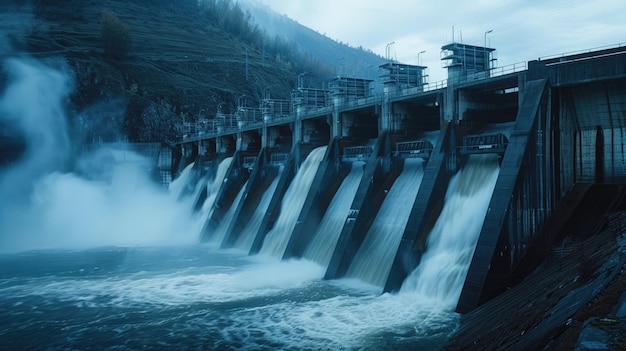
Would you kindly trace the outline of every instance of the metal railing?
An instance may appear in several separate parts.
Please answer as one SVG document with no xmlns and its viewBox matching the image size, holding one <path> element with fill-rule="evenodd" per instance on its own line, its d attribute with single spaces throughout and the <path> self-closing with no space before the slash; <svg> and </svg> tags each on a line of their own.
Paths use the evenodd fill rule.
<svg viewBox="0 0 626 351">
<path fill-rule="evenodd" d="M 425 140 L 419 140 L 415 141 L 411 141 L 403 142 L 396 143 L 396 147 L 395 156 L 405 158 L 422 158 L 427 159 L 430 155 L 434 148 L 433 144 L 429 141 Z"/>
<path fill-rule="evenodd" d="M 344 148 L 343 153 L 341 157 L 342 161 L 354 162 L 355 161 L 364 161 L 368 159 L 373 152 L 373 148 L 370 146 L 355 146 L 353 147 L 348 147 Z"/>
<path fill-rule="evenodd" d="M 612 49 L 625 48 L 626 50 L 626 42 L 622 43 L 611 45 L 609 45 L 587 49 L 568 52 L 563 53 L 559 54 L 540 57 L 539 56 L 538 61 L 546 61 L 550 60 L 561 59 L 572 56 L 578 55 L 589 54 L 594 52 Z"/>
<path fill-rule="evenodd" d="M 285 153 L 274 153 L 270 155 L 270 164 L 275 165 L 283 165 L 286 163 L 289 156 L 289 154 Z"/>
<path fill-rule="evenodd" d="M 263 122 L 263 118 L 262 114 L 261 109 L 257 108 L 240 108 L 235 114 L 237 121 L 238 127 L 242 127 L 246 125 L 261 123 Z"/>
<path fill-rule="evenodd" d="M 487 71 L 484 71 L 472 73 L 464 77 L 460 77 L 459 80 L 461 82 L 473 81 L 487 79 L 502 76 L 509 74 L 520 72 L 527 70 L 527 62 L 520 62 L 504 66 L 493 68 Z"/>
<path fill-rule="evenodd" d="M 505 135 L 501 133 L 496 134 L 484 135 L 470 135 L 463 137 L 463 143 L 460 150 L 461 154 L 495 153 L 503 154 L 508 144 L 508 140 Z"/>
</svg>

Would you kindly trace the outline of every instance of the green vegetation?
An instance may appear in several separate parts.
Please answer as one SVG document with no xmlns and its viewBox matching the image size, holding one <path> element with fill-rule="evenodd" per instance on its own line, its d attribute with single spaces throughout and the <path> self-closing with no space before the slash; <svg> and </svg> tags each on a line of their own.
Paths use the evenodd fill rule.
<svg viewBox="0 0 626 351">
<path fill-rule="evenodd" d="M 135 142 L 159 141 L 177 136 L 173 124 L 214 117 L 220 104 L 227 112 L 234 109 L 239 98 L 245 94 L 250 107 L 260 102 L 266 90 L 270 90 L 273 98 L 288 99 L 297 82 L 298 75 L 306 71 L 308 77 L 324 80 L 332 76 L 334 71 L 320 61 L 320 55 L 305 52 L 293 38 L 272 37 L 252 21 L 251 15 L 232 0 L 89 0 L 9 0 L 0 3 L 0 11 L 8 21 L 0 22 L 0 31 L 6 32 L 14 49 L 38 58 L 62 58 L 72 68 L 76 89 L 70 100 L 72 133 L 86 142 L 126 139 Z M 336 58 L 326 62 L 337 63 Z"/>
<path fill-rule="evenodd" d="M 109 57 L 122 58 L 129 52 L 131 41 L 130 30 L 129 26 L 121 22 L 115 14 L 111 11 L 105 10 L 102 15 L 102 42 L 105 55 Z"/>
</svg>

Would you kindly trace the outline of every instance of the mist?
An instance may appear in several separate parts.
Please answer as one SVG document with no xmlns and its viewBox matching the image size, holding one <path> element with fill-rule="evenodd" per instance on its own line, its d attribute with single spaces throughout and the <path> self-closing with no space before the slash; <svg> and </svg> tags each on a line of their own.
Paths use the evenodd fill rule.
<svg viewBox="0 0 626 351">
<path fill-rule="evenodd" d="M 131 151 L 101 148 L 97 152 L 79 157 L 70 154 L 72 149 L 68 131 L 65 105 L 73 85 L 69 71 L 64 64 L 47 65 L 31 59 L 9 59 L 2 65 L 8 79 L 0 101 L 0 119 L 24 138 L 26 150 L 16 162 L 0 170 L 0 253 L 47 249 L 81 249 L 103 246 L 133 246 L 174 245 L 194 243 L 198 241 L 190 215 L 189 206 L 177 201 L 175 197 L 151 182 L 148 175 L 149 161 Z M 80 172 L 69 171 L 69 159 L 75 159 Z"/>
</svg>

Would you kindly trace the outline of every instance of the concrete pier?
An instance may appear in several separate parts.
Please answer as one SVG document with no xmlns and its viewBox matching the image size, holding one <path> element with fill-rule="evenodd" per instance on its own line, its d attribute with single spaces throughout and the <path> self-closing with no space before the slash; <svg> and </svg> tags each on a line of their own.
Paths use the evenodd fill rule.
<svg viewBox="0 0 626 351">
<path fill-rule="evenodd" d="M 454 43 L 442 47 L 449 78 L 444 82 L 427 83 L 423 67 L 388 62 L 381 64 L 381 80 L 376 82 L 357 78 L 335 77 L 325 86 L 307 86 L 300 77 L 290 100 L 263 99 L 257 110 L 246 105 L 233 115 L 220 114 L 200 132 L 189 134 L 173 143 L 179 170 L 192 161 L 204 163 L 243 151 L 258 156 L 249 172 L 249 183 L 244 196 L 246 200 L 237 205 L 237 216 L 249 215 L 275 171 L 269 165 L 272 155 L 289 155 L 283 160 L 284 170 L 250 253 L 257 253 L 267 233 L 275 223 L 282 198 L 303 159 L 314 146 L 328 145 L 328 154 L 314 182 L 315 193 L 301 194 L 307 198 L 285 253 L 284 258 L 301 255 L 326 207 L 346 172 L 338 158 L 356 147 L 364 147 L 376 140 L 366 164 L 363 178 L 326 273 L 326 278 L 342 277 L 348 267 L 384 197 L 384 192 L 393 182 L 397 174 L 393 156 L 405 142 L 417 141 L 425 133 L 439 130 L 439 136 L 426 164 L 424 177 L 395 257 L 384 290 L 397 291 L 406 276 L 419 264 L 428 236 L 439 214 L 449 180 L 466 162 L 464 137 L 476 135 L 489 128 L 512 125 L 511 131 L 497 151 L 492 145 L 472 145 L 481 152 L 499 152 L 501 169 L 459 302 L 458 311 L 468 313 L 502 292 L 501 281 L 514 281 L 523 262 L 554 210 L 566 200 L 566 194 L 578 183 L 626 183 L 626 48 L 621 46 L 538 60 L 496 68 L 489 62 L 494 49 Z M 228 246 L 233 244 L 242 225 L 236 219 L 221 245 Z M 232 191 L 225 189 L 220 204 L 230 202 Z"/>
</svg>

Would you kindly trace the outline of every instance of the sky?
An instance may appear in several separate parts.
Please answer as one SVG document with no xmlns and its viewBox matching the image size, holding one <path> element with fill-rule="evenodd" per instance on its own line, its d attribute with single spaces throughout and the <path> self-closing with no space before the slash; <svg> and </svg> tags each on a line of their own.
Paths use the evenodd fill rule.
<svg viewBox="0 0 626 351">
<path fill-rule="evenodd" d="M 401 63 L 428 66 L 429 82 L 433 83 L 447 78 L 440 59 L 441 46 L 453 41 L 473 45 L 486 46 L 496 48 L 496 65 L 502 69 L 534 59 L 620 44 L 626 45 L 626 0 L 474 0 L 470 1 L 450 0 L 258 0 L 277 12 L 335 40 L 357 47 L 361 46 L 385 57 L 389 56 Z"/>
</svg>

